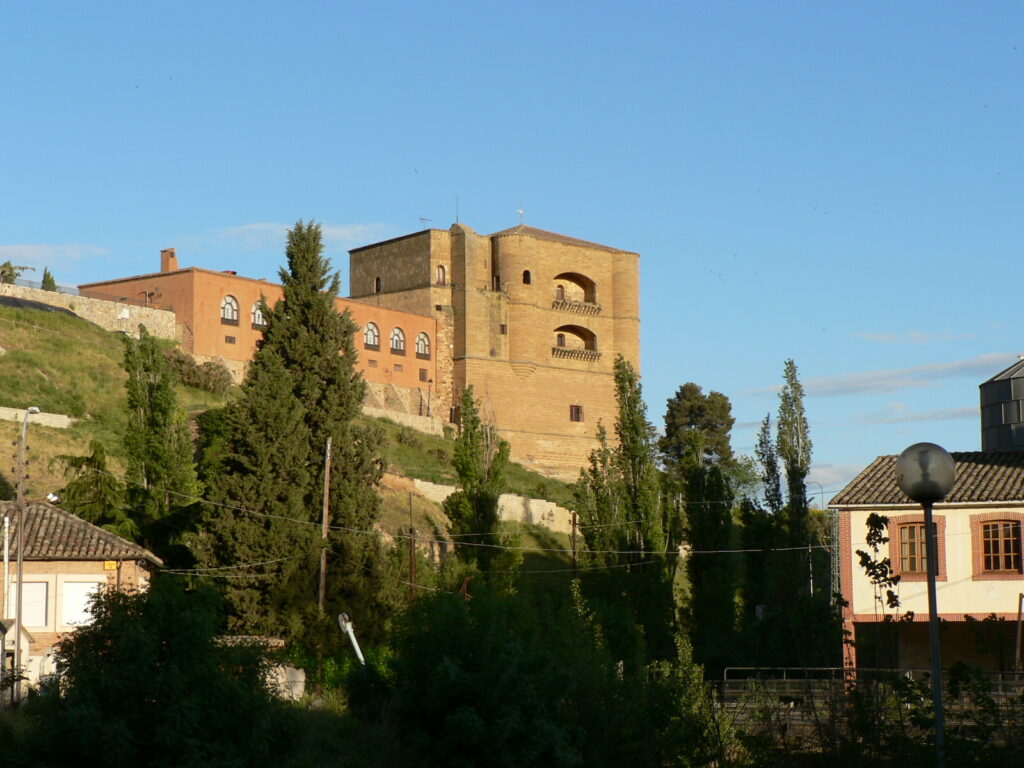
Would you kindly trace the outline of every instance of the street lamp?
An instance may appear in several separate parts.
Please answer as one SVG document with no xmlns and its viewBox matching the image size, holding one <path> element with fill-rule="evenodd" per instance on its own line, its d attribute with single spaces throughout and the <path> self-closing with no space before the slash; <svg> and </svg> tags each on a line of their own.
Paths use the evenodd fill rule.
<svg viewBox="0 0 1024 768">
<path fill-rule="evenodd" d="M 353 646 L 355 652 L 360 663 L 365 666 L 365 660 L 355 635 L 354 630 L 354 625 L 349 614 L 344 612 L 338 615 L 339 626 L 343 632 L 347 633 Z"/>
<path fill-rule="evenodd" d="M 942 673 L 938 630 L 939 626 L 936 589 L 938 554 L 932 511 L 933 505 L 946 497 L 952 488 L 955 480 L 955 464 L 951 455 L 943 448 L 935 444 L 925 442 L 912 445 L 903 451 L 897 459 L 895 470 L 897 485 L 909 497 L 922 505 L 924 513 L 927 557 L 927 575 L 930 643 L 932 668 L 932 687 L 935 716 L 935 743 L 938 767 L 944 768 L 944 720 L 942 706 Z"/>
<path fill-rule="evenodd" d="M 40 409 L 34 406 L 26 408 L 18 449 L 18 462 L 19 476 L 17 492 L 18 536 L 17 567 L 17 598 L 15 624 L 15 657 L 14 661 L 15 675 L 19 674 L 21 667 L 21 640 L 23 621 L 23 580 L 25 524 L 25 455 L 29 416 L 40 413 Z M 13 694 L 13 700 L 19 700 L 20 684 L 15 676 Z"/>
</svg>

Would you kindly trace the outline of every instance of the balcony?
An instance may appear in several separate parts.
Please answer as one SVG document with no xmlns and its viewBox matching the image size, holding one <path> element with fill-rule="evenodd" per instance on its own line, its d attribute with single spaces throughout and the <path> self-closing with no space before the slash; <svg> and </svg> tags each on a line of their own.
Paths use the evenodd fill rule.
<svg viewBox="0 0 1024 768">
<path fill-rule="evenodd" d="M 556 358 L 561 358 L 579 360 L 590 362 L 598 361 L 601 357 L 601 353 L 595 350 L 579 348 L 556 346 L 552 346 L 552 356 Z"/>
<path fill-rule="evenodd" d="M 599 315 L 602 311 L 602 307 L 598 304 L 590 302 L 567 299 L 560 299 L 556 298 L 552 303 L 552 309 L 587 315 Z"/>
</svg>

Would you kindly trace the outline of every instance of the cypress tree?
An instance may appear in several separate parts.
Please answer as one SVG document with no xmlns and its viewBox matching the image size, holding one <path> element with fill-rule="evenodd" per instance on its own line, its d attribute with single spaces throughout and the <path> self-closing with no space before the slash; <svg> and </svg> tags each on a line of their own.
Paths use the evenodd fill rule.
<svg viewBox="0 0 1024 768">
<path fill-rule="evenodd" d="M 43 276 L 41 282 L 41 289 L 45 291 L 56 292 L 58 289 L 56 282 L 53 275 L 48 268 L 44 268 Z"/>
<path fill-rule="evenodd" d="M 206 561 L 218 565 L 277 562 L 247 569 L 254 577 L 225 588 L 237 630 L 279 633 L 311 650 L 321 651 L 339 636 L 332 617 L 344 610 L 353 616 L 363 638 L 379 637 L 389 612 L 392 587 L 383 581 L 386 564 L 381 544 L 373 528 L 379 516 L 379 499 L 375 486 L 384 471 L 379 454 L 381 430 L 356 424 L 366 387 L 356 367 L 355 322 L 335 308 L 340 282 L 323 253 L 321 226 L 300 221 L 288 234 L 287 267 L 280 270 L 284 298 L 263 310 L 267 325 L 247 374 L 240 400 L 229 408 L 225 439 L 216 452 L 220 457 L 211 474 L 223 478 L 216 495 L 219 501 L 267 515 L 261 523 L 256 515 L 222 509 L 207 512 L 206 529 L 197 546 Z M 330 521 L 327 607 L 322 614 L 317 608 L 321 513 L 323 504 L 324 458 L 328 437 L 332 442 L 329 500 Z"/>
</svg>

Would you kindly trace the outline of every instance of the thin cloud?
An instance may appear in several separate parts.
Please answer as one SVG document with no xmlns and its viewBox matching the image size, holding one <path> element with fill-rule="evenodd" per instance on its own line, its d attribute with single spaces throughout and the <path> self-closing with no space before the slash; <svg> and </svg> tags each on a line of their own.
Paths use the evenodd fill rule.
<svg viewBox="0 0 1024 768">
<path fill-rule="evenodd" d="M 905 404 L 899 403 L 893 403 L 885 412 L 873 414 L 863 414 L 857 418 L 859 422 L 867 424 L 892 424 L 949 420 L 975 420 L 979 418 L 979 412 L 977 407 L 952 408 L 918 412 L 910 412 Z"/>
<path fill-rule="evenodd" d="M 864 464 L 844 464 L 812 463 L 807 482 L 808 496 L 815 498 L 816 502 L 820 505 L 823 491 L 825 504 L 843 488 L 866 467 L 868 462 Z"/>
<path fill-rule="evenodd" d="M 185 238 L 185 245 L 197 249 L 205 247 L 229 248 L 239 250 L 259 250 L 269 248 L 283 248 L 287 238 L 287 232 L 291 225 L 280 222 L 255 222 L 246 224 L 220 228 L 210 232 Z M 325 246 L 331 249 L 340 250 L 371 242 L 379 238 L 385 227 L 380 224 L 368 224 L 334 225 L 321 223 L 322 232 Z"/>
<path fill-rule="evenodd" d="M 909 344 L 920 345 L 930 343 L 972 339 L 976 338 L 974 334 L 964 333 L 927 333 L 913 330 L 900 333 L 855 333 L 856 337 L 869 342 L 887 344 Z"/>
<path fill-rule="evenodd" d="M 906 389 L 934 386 L 936 379 L 944 379 L 968 377 L 989 377 L 1012 362 L 1015 356 L 1005 353 L 990 353 L 954 362 L 928 364 L 912 367 L 858 372 L 814 378 L 803 383 L 807 396 L 823 397 L 866 394 L 884 394 Z M 779 391 L 779 386 L 752 390 L 751 394 L 773 393 Z"/>
<path fill-rule="evenodd" d="M 106 255 L 108 251 L 102 247 L 86 244 L 13 244 L 9 245 L 0 245 L 0 262 L 10 261 L 16 265 L 24 265 L 34 267 L 51 267 L 65 265 L 85 259 Z"/>
</svg>

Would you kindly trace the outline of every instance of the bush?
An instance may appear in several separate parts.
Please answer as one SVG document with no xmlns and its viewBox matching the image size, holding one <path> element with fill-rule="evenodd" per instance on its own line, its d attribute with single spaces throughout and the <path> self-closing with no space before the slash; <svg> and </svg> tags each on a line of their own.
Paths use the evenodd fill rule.
<svg viewBox="0 0 1024 768">
<path fill-rule="evenodd" d="M 233 384 L 233 380 L 229 371 L 222 365 L 212 362 L 196 363 L 193 358 L 177 348 L 168 348 L 164 353 L 171 369 L 183 385 L 207 391 L 220 396 L 225 395 Z"/>
</svg>

